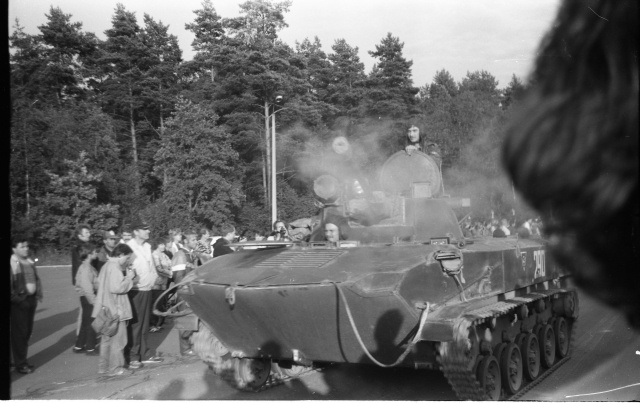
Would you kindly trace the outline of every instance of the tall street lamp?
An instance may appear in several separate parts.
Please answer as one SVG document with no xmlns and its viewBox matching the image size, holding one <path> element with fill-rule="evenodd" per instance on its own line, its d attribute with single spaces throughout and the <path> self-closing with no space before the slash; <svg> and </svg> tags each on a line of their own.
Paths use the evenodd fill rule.
<svg viewBox="0 0 640 403">
<path fill-rule="evenodd" d="M 276 121 L 275 117 L 276 113 L 287 108 L 275 109 L 276 105 L 282 104 L 283 100 L 283 96 L 278 94 L 275 98 L 275 102 L 276 103 L 272 104 L 274 110 L 271 115 L 272 122 L 271 127 L 272 125 L 271 148 L 271 225 L 277 220 L 277 210 L 276 187 Z"/>
</svg>

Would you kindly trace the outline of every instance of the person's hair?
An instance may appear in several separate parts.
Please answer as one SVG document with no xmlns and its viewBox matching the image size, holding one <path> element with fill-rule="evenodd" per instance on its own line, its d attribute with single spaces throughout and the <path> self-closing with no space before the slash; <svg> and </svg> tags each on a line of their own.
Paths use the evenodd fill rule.
<svg viewBox="0 0 640 403">
<path fill-rule="evenodd" d="M 231 224 L 223 224 L 220 228 L 222 236 L 226 236 L 226 235 L 235 231 L 235 227 Z"/>
<path fill-rule="evenodd" d="M 174 229 L 170 229 L 169 231 L 169 235 L 172 237 L 176 235 L 182 234 L 182 230 L 180 228 L 176 228 Z"/>
<path fill-rule="evenodd" d="M 157 249 L 159 245 L 163 245 L 171 241 L 168 237 L 164 236 L 162 237 L 158 237 L 153 239 L 150 243 L 152 250 L 156 250 Z"/>
<path fill-rule="evenodd" d="M 211 232 L 209 228 L 205 227 L 201 227 L 201 229 L 199 231 L 199 239 L 201 239 L 201 241 L 206 234 L 211 234 Z"/>
<path fill-rule="evenodd" d="M 188 228 L 182 232 L 183 237 L 186 239 L 186 237 L 192 235 L 196 236 L 196 239 L 198 239 L 199 235 L 197 230 L 193 228 Z"/>
<path fill-rule="evenodd" d="M 84 261 L 90 254 L 99 248 L 95 243 L 91 242 L 87 242 L 80 245 L 78 250 L 79 254 L 80 261 Z"/>
<path fill-rule="evenodd" d="M 130 246 L 124 243 L 119 243 L 114 249 L 112 252 L 112 256 L 117 257 L 119 257 L 123 255 L 128 255 L 132 253 L 133 253 L 133 251 Z"/>
<path fill-rule="evenodd" d="M 324 231 L 327 224 L 331 224 L 335 225 L 338 229 L 339 233 L 339 239 L 344 240 L 348 239 L 348 225 L 345 219 L 341 217 L 335 216 L 328 216 L 325 220 L 322 226 L 322 231 Z"/>
<path fill-rule="evenodd" d="M 90 226 L 86 224 L 78 224 L 75 229 L 75 233 L 76 235 L 80 235 L 84 229 L 91 230 Z"/>
<path fill-rule="evenodd" d="M 632 326 L 640 329 L 640 271 L 635 268 L 639 258 L 638 197 L 638 126 L 639 92 L 638 43 L 638 1 L 592 0 L 587 8 L 581 0 L 567 0 L 562 3 L 553 26 L 541 44 L 532 75 L 532 85 L 507 128 L 503 150 L 503 161 L 515 187 L 533 208 L 541 213 L 549 240 L 549 248 L 557 262 L 572 273 L 577 284 L 597 298 L 619 309 L 627 315 Z"/>
<path fill-rule="evenodd" d="M 19 243 L 29 242 L 29 241 L 28 237 L 24 234 L 13 234 L 11 240 L 11 246 L 12 248 L 16 248 L 17 247 Z"/>
<path fill-rule="evenodd" d="M 274 231 L 275 230 L 278 223 L 282 223 L 284 226 L 286 230 L 287 225 L 285 221 L 281 220 L 278 220 L 274 221 L 274 222 L 272 227 Z"/>
<path fill-rule="evenodd" d="M 126 233 L 124 232 L 131 234 L 132 234 L 133 231 L 132 231 L 130 226 L 128 225 L 126 225 L 122 227 L 121 233 Z"/>
</svg>

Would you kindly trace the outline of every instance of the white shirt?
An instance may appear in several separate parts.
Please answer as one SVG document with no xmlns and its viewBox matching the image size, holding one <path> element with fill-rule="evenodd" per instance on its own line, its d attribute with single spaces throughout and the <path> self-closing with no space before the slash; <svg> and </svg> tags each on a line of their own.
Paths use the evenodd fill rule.
<svg viewBox="0 0 640 403">
<path fill-rule="evenodd" d="M 132 249 L 136 256 L 136 257 L 132 264 L 132 267 L 135 271 L 138 277 L 137 288 L 141 291 L 150 291 L 155 283 L 158 275 L 157 274 L 153 260 L 150 243 L 146 242 L 141 246 L 135 239 L 132 239 L 126 243 Z"/>
</svg>

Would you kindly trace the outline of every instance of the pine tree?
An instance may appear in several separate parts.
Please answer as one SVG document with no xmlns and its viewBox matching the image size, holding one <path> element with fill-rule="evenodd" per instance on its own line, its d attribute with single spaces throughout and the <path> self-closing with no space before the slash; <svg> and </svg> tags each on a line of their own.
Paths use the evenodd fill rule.
<svg viewBox="0 0 640 403">
<path fill-rule="evenodd" d="M 347 121 L 347 128 L 357 116 L 363 97 L 363 84 L 366 78 L 364 70 L 364 64 L 359 59 L 357 47 L 352 47 L 343 39 L 337 39 L 332 46 L 333 53 L 329 54 L 328 59 L 332 62 L 331 80 L 327 88 L 327 102 L 328 102 L 339 109 L 338 116 L 345 116 Z"/>
<path fill-rule="evenodd" d="M 126 10 L 123 5 L 119 3 L 112 18 L 112 28 L 105 31 L 107 38 L 102 45 L 95 61 L 96 69 L 90 82 L 92 86 L 100 95 L 102 107 L 111 114 L 127 125 L 128 136 L 131 140 L 131 150 L 133 175 L 132 179 L 134 198 L 141 196 L 141 179 L 139 163 L 140 147 L 137 130 L 138 123 L 141 118 L 139 113 L 144 104 L 144 100 L 141 95 L 144 89 L 142 85 L 146 72 L 151 66 L 153 58 L 149 48 L 143 43 L 141 32 L 134 13 Z"/>
<path fill-rule="evenodd" d="M 77 160 L 66 160 L 65 164 L 67 168 L 66 172 L 60 175 L 52 172 L 47 172 L 50 182 L 46 192 L 43 196 L 35 213 L 35 221 L 41 229 L 40 236 L 44 239 L 61 246 L 67 246 L 71 239 L 69 235 L 79 223 L 86 223 L 96 230 L 106 230 L 117 226 L 119 215 L 119 209 L 118 205 L 96 203 L 97 196 L 96 187 L 103 175 L 90 173 L 87 167 L 88 159 L 86 152 L 81 152 Z"/>
<path fill-rule="evenodd" d="M 398 37 L 393 37 L 390 32 L 376 47 L 376 51 L 369 51 L 370 55 L 379 60 L 366 81 L 367 88 L 365 110 L 366 115 L 376 118 L 389 118 L 398 119 L 406 117 L 416 112 L 415 107 L 418 88 L 413 87 L 411 72 L 412 61 L 407 61 L 401 53 L 405 43 L 401 43 Z"/>
<path fill-rule="evenodd" d="M 526 91 L 527 87 L 520 78 L 513 74 L 511 80 L 503 92 L 503 96 L 501 102 L 503 109 L 507 109 L 517 102 L 522 99 Z"/>
<path fill-rule="evenodd" d="M 173 220 L 186 224 L 203 223 L 209 225 L 218 225 L 224 222 L 234 222 L 235 213 L 243 200 L 242 184 L 243 174 L 238 168 L 238 154 L 231 146 L 231 135 L 216 124 L 217 116 L 202 106 L 181 98 L 177 103 L 175 113 L 167 122 L 161 145 L 156 154 L 156 174 L 166 176 L 162 193 L 162 201 L 166 206 Z"/>
<path fill-rule="evenodd" d="M 45 85 L 53 90 L 59 107 L 68 97 L 80 97 L 84 95 L 85 91 L 83 84 L 83 78 L 81 74 L 83 70 L 82 59 L 95 51 L 98 41 L 95 35 L 81 32 L 82 22 L 71 23 L 71 14 L 64 14 L 62 10 L 51 6 L 50 14 L 46 15 L 48 20 L 46 24 L 38 27 L 41 32 L 39 38 L 43 47 L 43 51 L 40 55 L 44 62 L 43 74 L 46 78 Z"/>
<path fill-rule="evenodd" d="M 168 33 L 168 26 L 164 25 L 161 21 L 157 22 L 146 13 L 144 19 L 145 26 L 141 33 L 141 41 L 149 50 L 148 68 L 143 74 L 141 97 L 144 101 L 144 110 L 145 118 L 155 126 L 159 126 L 160 134 L 164 129 L 164 120 L 172 110 L 174 99 L 178 93 L 178 80 L 176 72 L 182 60 L 182 52 L 179 47 L 177 37 Z"/>
</svg>

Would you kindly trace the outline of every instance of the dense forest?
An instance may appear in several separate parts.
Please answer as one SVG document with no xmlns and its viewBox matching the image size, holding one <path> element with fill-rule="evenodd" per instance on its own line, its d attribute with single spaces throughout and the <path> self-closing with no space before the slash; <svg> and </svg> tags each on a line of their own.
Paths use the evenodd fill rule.
<svg viewBox="0 0 640 403">
<path fill-rule="evenodd" d="M 104 41 L 87 31 L 59 8 L 52 7 L 37 35 L 27 35 L 17 20 L 10 38 L 11 129 L 10 182 L 12 229 L 29 232 L 40 245 L 62 249 L 68 246 L 77 223 L 86 223 L 95 229 L 117 229 L 139 215 L 150 223 L 153 235 L 166 234 L 169 228 L 233 223 L 240 229 L 267 231 L 270 225 L 270 115 L 277 113 L 276 165 L 278 217 L 288 221 L 317 214 L 311 188 L 314 162 L 335 136 L 345 136 L 358 152 L 363 170 L 373 175 L 386 158 L 403 147 L 408 122 L 417 122 L 429 139 L 437 143 L 442 151 L 445 191 L 451 195 L 472 197 L 471 214 L 483 219 L 492 210 L 509 215 L 516 199 L 509 182 L 501 173 L 500 158 L 501 130 L 527 85 L 515 75 L 503 89 L 488 71 L 471 71 L 458 83 L 444 67 L 426 84 L 414 87 L 411 62 L 403 56 L 403 41 L 389 32 L 369 53 L 377 62 L 367 73 L 356 48 L 339 38 L 331 46 L 331 53 L 325 53 L 318 38 L 300 40 L 293 48 L 279 39 L 291 3 L 250 0 L 240 5 L 240 17 L 228 18 L 219 15 L 210 1 L 205 0 L 185 29 L 195 34 L 193 60 L 184 61 L 176 38 L 163 23 L 145 13 L 141 22 L 121 4 L 117 5 Z M 284 102 L 274 102 L 279 94 Z"/>
</svg>

